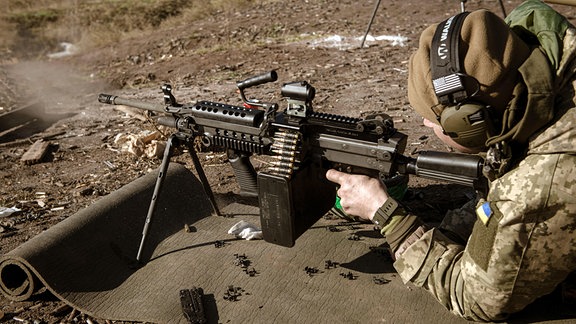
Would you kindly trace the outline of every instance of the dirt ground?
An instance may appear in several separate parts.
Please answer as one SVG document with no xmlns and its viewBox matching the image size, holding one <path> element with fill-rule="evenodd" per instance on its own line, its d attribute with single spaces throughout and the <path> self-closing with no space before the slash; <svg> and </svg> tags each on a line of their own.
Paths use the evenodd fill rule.
<svg viewBox="0 0 576 324">
<path fill-rule="evenodd" d="M 306 80 L 316 88 L 315 110 L 323 112 L 357 117 L 376 112 L 384 112 L 392 116 L 398 129 L 410 136 L 405 154 L 410 155 L 420 150 L 448 150 L 422 124 L 421 119 L 411 110 L 407 100 L 406 87 L 408 57 L 417 46 L 419 34 L 429 24 L 438 22 L 459 11 L 460 1 L 382 1 L 370 30 L 372 36 L 390 36 L 398 41 L 367 39 L 365 48 L 360 48 L 360 38 L 365 34 L 376 1 L 285 0 L 281 1 L 254 1 L 250 7 L 237 12 L 221 12 L 193 22 L 185 21 L 179 26 L 132 38 L 121 43 L 84 52 L 57 60 L 21 61 L 15 58 L 0 67 L 1 95 L 4 115 L 0 115 L 0 121 L 5 122 L 15 110 L 27 107 L 35 121 L 21 127 L 7 129 L 0 125 L 0 207 L 17 207 L 20 211 L 9 216 L 0 217 L 0 253 L 5 253 L 102 197 L 158 167 L 161 159 L 135 155 L 123 151 L 115 139 L 119 134 L 139 134 L 143 131 L 154 131 L 156 127 L 142 116 L 98 103 L 97 96 L 102 92 L 158 103 L 162 102 L 161 84 L 171 82 L 177 100 L 182 103 L 206 100 L 235 104 L 241 103 L 235 87 L 237 81 L 271 70 L 277 70 L 279 81 L 245 91 L 248 97 L 285 105 L 280 96 L 280 85 L 286 82 Z M 67 307 L 46 292 L 29 301 L 15 303 L 0 297 L 0 321 L 27 321 L 31 323 L 76 322 L 104 322 L 89 318 Z M 432 208 L 435 217 L 463 202 L 467 193 L 454 186 L 428 186 L 429 181 L 411 178 L 411 190 L 408 199 Z M 202 152 L 200 156 L 212 187 L 220 202 L 234 200 L 239 188 L 222 152 Z M 25 164 L 20 160 L 32 143 L 41 139 L 49 143 L 48 153 L 39 163 Z M 499 1 L 467 1 L 467 9 L 487 8 L 502 15 Z M 574 9 L 565 6 L 554 6 L 573 21 Z M 185 153 L 172 158 L 177 162 L 192 165 Z M 521 1 L 503 1 L 508 12 Z"/>
</svg>

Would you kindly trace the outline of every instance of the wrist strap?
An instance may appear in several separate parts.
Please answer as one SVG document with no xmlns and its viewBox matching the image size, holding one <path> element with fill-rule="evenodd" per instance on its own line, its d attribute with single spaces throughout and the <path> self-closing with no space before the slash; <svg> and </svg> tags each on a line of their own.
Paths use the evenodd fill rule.
<svg viewBox="0 0 576 324">
<path fill-rule="evenodd" d="M 398 208 L 399 206 L 398 202 L 391 197 L 389 197 L 383 205 L 378 209 L 373 217 L 372 222 L 377 225 L 383 227 L 390 218 Z"/>
</svg>

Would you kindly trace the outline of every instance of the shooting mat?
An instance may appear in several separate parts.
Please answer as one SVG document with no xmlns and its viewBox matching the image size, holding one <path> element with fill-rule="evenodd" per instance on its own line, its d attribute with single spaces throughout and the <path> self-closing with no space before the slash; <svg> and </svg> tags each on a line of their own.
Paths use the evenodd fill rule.
<svg viewBox="0 0 576 324">
<path fill-rule="evenodd" d="M 179 290 L 200 287 L 205 292 L 204 303 L 208 323 L 368 323 L 379 322 L 402 323 L 465 323 L 445 310 L 423 290 L 403 284 L 395 273 L 383 246 L 384 241 L 370 225 L 341 224 L 339 220 L 321 219 L 299 239 L 293 248 L 280 247 L 261 241 L 237 240 L 226 231 L 240 219 L 259 225 L 258 207 L 233 203 L 222 210 L 231 217 L 211 216 L 211 208 L 199 182 L 192 173 L 174 162 L 170 167 L 150 230 L 149 239 L 142 258 L 150 261 L 139 267 L 133 267 L 149 202 L 157 175 L 152 173 L 129 184 L 75 214 L 0 258 L 0 287 L 5 297 L 14 300 L 26 300 L 43 286 L 69 305 L 91 316 L 104 319 L 161 323 L 186 323 L 179 298 Z M 237 262 L 244 256 L 249 263 L 247 271 Z M 335 263 L 335 267 L 325 268 L 328 260 Z"/>
</svg>

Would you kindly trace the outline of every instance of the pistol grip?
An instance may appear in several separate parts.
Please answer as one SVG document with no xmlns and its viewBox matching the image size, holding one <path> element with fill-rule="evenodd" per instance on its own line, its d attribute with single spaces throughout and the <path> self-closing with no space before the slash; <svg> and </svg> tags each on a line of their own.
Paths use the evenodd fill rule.
<svg viewBox="0 0 576 324">
<path fill-rule="evenodd" d="M 240 188 L 240 195 L 247 197 L 257 197 L 258 193 L 257 176 L 256 172 L 254 168 L 249 159 L 250 155 L 245 153 L 239 152 L 232 150 L 228 150 L 227 153 L 229 161 L 232 167 L 237 180 L 237 182 Z"/>
</svg>

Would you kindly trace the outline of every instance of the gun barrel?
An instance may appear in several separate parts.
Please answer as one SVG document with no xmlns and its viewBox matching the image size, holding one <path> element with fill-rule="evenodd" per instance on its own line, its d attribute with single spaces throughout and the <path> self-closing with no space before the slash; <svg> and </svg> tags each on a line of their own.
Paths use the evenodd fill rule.
<svg viewBox="0 0 576 324">
<path fill-rule="evenodd" d="M 160 104 L 155 104 L 141 101 L 137 100 L 129 99 L 103 93 L 98 95 L 98 101 L 102 103 L 114 105 L 123 105 L 141 109 L 159 112 L 165 113 L 166 111 L 165 106 Z"/>
<path fill-rule="evenodd" d="M 477 188 L 482 185 L 483 180 L 482 170 L 483 160 L 480 156 L 474 155 L 429 151 L 421 151 L 416 159 L 412 159 L 406 163 L 406 173 L 415 175 L 426 178 L 444 181 L 470 186 Z"/>
</svg>

